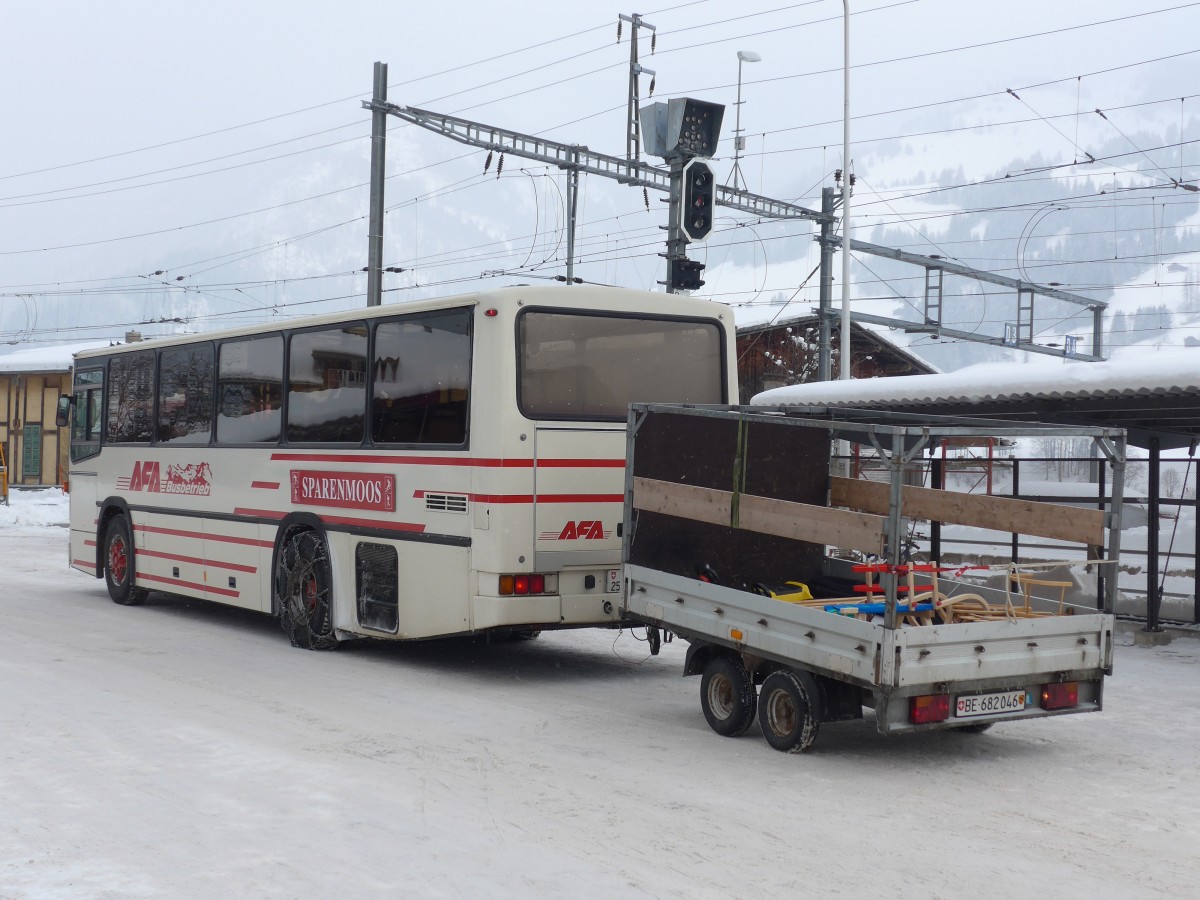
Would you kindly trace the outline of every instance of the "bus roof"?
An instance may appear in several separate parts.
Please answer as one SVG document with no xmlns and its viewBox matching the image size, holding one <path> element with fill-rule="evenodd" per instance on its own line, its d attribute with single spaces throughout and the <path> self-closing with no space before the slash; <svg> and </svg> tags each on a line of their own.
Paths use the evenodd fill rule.
<svg viewBox="0 0 1200 900">
<path fill-rule="evenodd" d="M 695 317 L 725 318 L 733 326 L 732 311 L 724 304 L 689 296 L 597 285 L 518 285 L 446 297 L 358 308 L 332 313 L 286 319 L 229 329 L 171 335 L 137 342 L 81 351 L 74 354 L 77 361 L 120 353 L 206 341 L 250 336 L 406 314 L 485 304 L 514 308 L 524 305 L 541 305 L 572 309 L 608 309 L 619 312 Z"/>
</svg>

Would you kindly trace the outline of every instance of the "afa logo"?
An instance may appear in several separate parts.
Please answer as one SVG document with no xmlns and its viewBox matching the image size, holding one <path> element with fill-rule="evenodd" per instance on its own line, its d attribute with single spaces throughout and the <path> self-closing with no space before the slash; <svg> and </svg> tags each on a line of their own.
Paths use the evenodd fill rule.
<svg viewBox="0 0 1200 900">
<path fill-rule="evenodd" d="M 127 478 L 122 477 L 117 479 L 117 488 L 131 491 L 197 495 L 206 496 L 211 493 L 212 470 L 207 462 L 185 465 L 171 464 L 167 466 L 165 478 L 163 477 L 159 463 L 155 461 L 134 462 L 132 474 Z"/>
<path fill-rule="evenodd" d="M 160 492 L 161 488 L 161 482 L 159 466 L 158 462 L 135 462 L 128 486 L 128 490 L 135 491 Z"/>
<path fill-rule="evenodd" d="M 546 536 L 550 539 L 563 541 L 568 540 L 603 540 L 612 536 L 612 530 L 605 531 L 601 521 L 582 520 L 578 521 L 568 521 L 560 533 L 555 536 L 551 533 Z"/>
</svg>

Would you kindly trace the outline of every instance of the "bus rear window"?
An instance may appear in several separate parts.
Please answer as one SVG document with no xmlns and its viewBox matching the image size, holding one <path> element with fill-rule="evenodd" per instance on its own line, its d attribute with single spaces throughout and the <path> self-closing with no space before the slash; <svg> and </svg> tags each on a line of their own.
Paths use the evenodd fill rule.
<svg viewBox="0 0 1200 900">
<path fill-rule="evenodd" d="M 518 395 L 521 412 L 529 418 L 626 419 L 630 402 L 676 402 L 715 404 L 727 402 L 723 388 L 722 336 L 719 325 L 710 321 L 692 321 L 531 310 L 520 316 L 518 327 L 519 352 Z"/>
</svg>

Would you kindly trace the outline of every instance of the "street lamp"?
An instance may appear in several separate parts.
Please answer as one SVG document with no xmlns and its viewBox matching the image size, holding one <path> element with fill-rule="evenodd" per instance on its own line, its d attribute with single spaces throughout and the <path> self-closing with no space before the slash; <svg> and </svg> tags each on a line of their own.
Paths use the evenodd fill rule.
<svg viewBox="0 0 1200 900">
<path fill-rule="evenodd" d="M 840 380 L 851 379 L 850 340 L 850 308 L 849 304 L 850 250 L 851 172 L 849 149 L 850 145 L 849 126 L 850 91 L 849 32 L 849 0 L 844 0 L 844 56 L 843 169 L 844 173 L 842 203 L 843 256 L 842 261 L 842 301 L 840 320 Z"/>
<path fill-rule="evenodd" d="M 742 69 L 743 63 L 752 63 L 761 61 L 761 55 L 754 51 L 738 50 L 737 55 L 739 64 L 738 71 L 737 98 L 736 102 L 735 153 L 732 174 L 733 189 L 738 190 L 746 190 L 745 178 L 740 171 L 740 152 L 745 149 L 745 141 L 740 124 L 740 115 L 742 102 Z"/>
</svg>

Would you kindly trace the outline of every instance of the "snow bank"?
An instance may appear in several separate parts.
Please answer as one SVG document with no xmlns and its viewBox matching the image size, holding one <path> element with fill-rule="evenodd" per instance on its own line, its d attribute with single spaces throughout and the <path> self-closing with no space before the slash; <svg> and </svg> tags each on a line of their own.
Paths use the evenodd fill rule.
<svg viewBox="0 0 1200 900">
<path fill-rule="evenodd" d="M 67 527 L 69 523 L 69 497 L 59 487 L 35 490 L 10 489 L 8 506 L 0 503 L 0 533 L 5 532 L 14 527 Z"/>
</svg>

